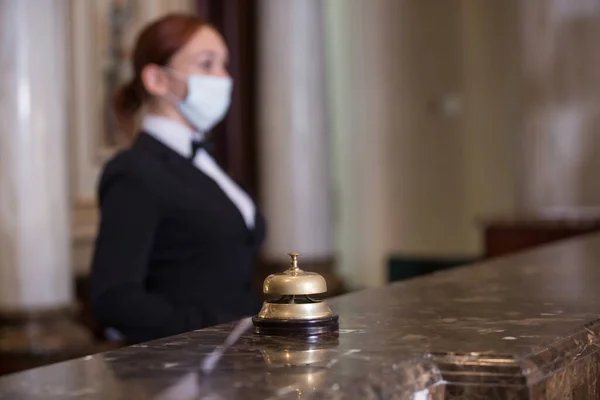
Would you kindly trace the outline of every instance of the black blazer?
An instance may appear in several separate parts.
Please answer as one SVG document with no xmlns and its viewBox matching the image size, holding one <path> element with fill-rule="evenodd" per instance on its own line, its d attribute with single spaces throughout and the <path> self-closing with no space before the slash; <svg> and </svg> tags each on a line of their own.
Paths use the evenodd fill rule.
<svg viewBox="0 0 600 400">
<path fill-rule="evenodd" d="M 216 183 L 186 159 L 149 135 L 142 132 L 131 148 L 119 154 L 106 165 L 99 186 L 99 202 L 101 210 L 101 222 L 94 255 L 91 277 L 91 292 L 93 312 L 101 323 L 119 330 L 129 343 L 145 341 L 230 321 L 256 313 L 260 305 L 252 286 L 257 252 L 266 235 L 263 217 L 257 215 L 254 230 L 248 229 L 238 209 Z"/>
</svg>

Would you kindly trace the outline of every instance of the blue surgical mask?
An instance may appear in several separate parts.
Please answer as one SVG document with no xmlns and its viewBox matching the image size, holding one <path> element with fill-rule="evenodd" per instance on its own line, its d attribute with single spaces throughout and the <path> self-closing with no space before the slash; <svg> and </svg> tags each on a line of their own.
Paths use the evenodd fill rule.
<svg viewBox="0 0 600 400">
<path fill-rule="evenodd" d="M 175 101 L 181 115 L 197 130 L 203 133 L 209 131 L 225 117 L 230 105 L 233 86 L 233 80 L 229 77 L 223 77 L 207 75 L 189 75 L 187 78 L 187 95 L 185 99 Z"/>
</svg>

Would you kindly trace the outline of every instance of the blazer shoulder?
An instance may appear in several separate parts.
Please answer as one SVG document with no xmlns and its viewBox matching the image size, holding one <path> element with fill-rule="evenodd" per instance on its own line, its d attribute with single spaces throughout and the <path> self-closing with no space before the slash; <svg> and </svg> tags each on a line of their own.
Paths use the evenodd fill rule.
<svg viewBox="0 0 600 400">
<path fill-rule="evenodd" d="M 158 160 L 150 154 L 146 154 L 132 149 L 128 149 L 120 152 L 107 162 L 102 172 L 99 184 L 99 195 L 100 197 L 111 187 L 116 183 L 125 180 L 140 187 L 151 191 L 152 186 L 156 183 L 156 178 L 161 174 L 161 169 Z"/>
</svg>

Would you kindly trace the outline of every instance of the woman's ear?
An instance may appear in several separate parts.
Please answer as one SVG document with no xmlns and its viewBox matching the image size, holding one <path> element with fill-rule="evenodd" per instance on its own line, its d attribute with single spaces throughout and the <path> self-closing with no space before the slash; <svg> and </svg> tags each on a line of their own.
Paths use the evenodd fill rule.
<svg viewBox="0 0 600 400">
<path fill-rule="evenodd" d="M 168 83 L 168 78 L 165 72 L 162 68 L 155 64 L 148 64 L 142 69 L 141 74 L 141 79 L 143 84 L 145 88 L 148 93 L 154 96 L 162 97 L 168 94 L 169 90 Z"/>
</svg>

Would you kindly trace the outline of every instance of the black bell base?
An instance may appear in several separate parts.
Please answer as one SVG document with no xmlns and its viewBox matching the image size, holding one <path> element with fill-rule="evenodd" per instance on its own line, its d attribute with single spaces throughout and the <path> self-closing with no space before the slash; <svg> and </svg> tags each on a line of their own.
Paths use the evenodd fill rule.
<svg viewBox="0 0 600 400">
<path fill-rule="evenodd" d="M 290 319 L 286 320 L 264 319 L 256 316 L 252 318 L 254 325 L 254 333 L 261 335 L 297 337 L 315 337 L 320 335 L 337 333 L 339 329 L 338 319 L 338 315 L 332 315 L 334 316 L 309 320 L 294 320 Z"/>
</svg>

